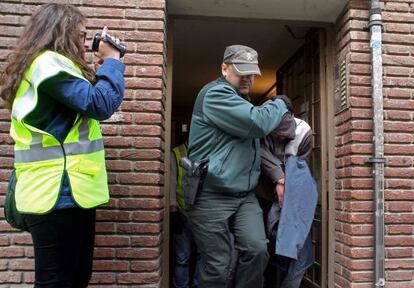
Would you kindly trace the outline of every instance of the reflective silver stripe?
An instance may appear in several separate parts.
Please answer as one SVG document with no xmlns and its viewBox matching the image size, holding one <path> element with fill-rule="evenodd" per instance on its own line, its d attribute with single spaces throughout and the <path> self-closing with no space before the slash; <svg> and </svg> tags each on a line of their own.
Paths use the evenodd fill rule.
<svg viewBox="0 0 414 288">
<path fill-rule="evenodd" d="M 32 145 L 30 150 L 15 150 L 15 163 L 29 162 L 33 162 L 54 159 L 61 158 L 63 157 L 62 148 L 59 146 L 55 146 L 43 148 L 43 147 L 36 145 Z"/>
<path fill-rule="evenodd" d="M 98 140 L 90 141 L 81 141 L 77 143 L 74 143 L 64 144 L 66 155 L 71 155 L 86 154 L 95 152 L 100 151 L 104 149 L 103 139 L 96 139 Z"/>
<path fill-rule="evenodd" d="M 34 88 L 31 84 L 30 86 L 23 96 L 19 98 L 15 99 L 15 103 L 13 105 L 12 113 L 12 117 L 18 120 L 20 120 L 31 111 L 34 107 L 32 107 L 34 104 L 33 97 L 34 99 Z"/>
<path fill-rule="evenodd" d="M 79 128 L 78 127 L 79 137 L 79 142 L 89 141 L 89 131 L 88 118 L 86 117 L 82 117 L 81 120 L 82 121 Z"/>
<path fill-rule="evenodd" d="M 43 147 L 36 145 L 32 145 L 30 150 L 15 150 L 15 163 L 35 162 L 39 161 L 56 159 L 64 157 L 62 146 Z M 87 154 L 96 152 L 100 151 L 104 149 L 103 139 L 99 139 L 90 142 L 82 141 L 76 143 L 72 143 L 64 144 L 64 148 L 67 155 L 72 155 Z"/>
<path fill-rule="evenodd" d="M 13 105 L 12 115 L 16 120 L 21 120 L 29 113 L 33 110 L 36 104 L 35 97 L 35 93 L 34 89 L 37 89 L 40 82 L 61 72 L 65 72 L 69 73 L 78 78 L 84 79 L 81 73 L 74 68 L 69 62 L 63 61 L 63 56 L 53 52 L 49 51 L 44 53 L 52 54 L 56 54 L 58 55 L 43 56 L 45 57 L 39 56 L 41 59 L 40 63 L 37 63 L 31 75 L 29 80 L 30 86 L 24 95 L 16 99 Z M 51 69 L 53 68 L 59 68 L 57 69 Z M 37 57 L 35 61 L 38 59 Z"/>
</svg>

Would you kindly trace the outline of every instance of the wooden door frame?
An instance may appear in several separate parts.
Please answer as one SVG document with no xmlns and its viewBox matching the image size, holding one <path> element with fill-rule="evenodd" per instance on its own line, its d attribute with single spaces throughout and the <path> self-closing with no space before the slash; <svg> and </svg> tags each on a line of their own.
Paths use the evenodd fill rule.
<svg viewBox="0 0 414 288">
<path fill-rule="evenodd" d="M 324 29 L 324 33 L 321 33 L 320 46 L 321 51 L 320 71 L 320 77 L 321 81 L 320 85 L 321 105 L 321 148 L 322 180 L 322 196 L 326 197 L 325 202 L 327 206 L 325 210 L 325 214 L 322 218 L 324 225 L 322 225 L 322 242 L 326 245 L 322 252 L 322 256 L 326 264 L 322 270 L 322 275 L 326 275 L 322 280 L 322 287 L 334 287 L 335 245 L 335 128 L 334 121 L 335 117 L 334 84 L 335 43 L 335 31 L 333 25 Z"/>
</svg>

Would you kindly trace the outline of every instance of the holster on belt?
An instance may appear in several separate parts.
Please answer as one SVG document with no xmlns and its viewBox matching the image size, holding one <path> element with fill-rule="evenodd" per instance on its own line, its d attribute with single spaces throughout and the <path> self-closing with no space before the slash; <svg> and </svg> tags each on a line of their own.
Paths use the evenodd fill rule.
<svg viewBox="0 0 414 288">
<path fill-rule="evenodd" d="M 181 161 L 181 165 L 185 170 L 183 182 L 183 190 L 184 198 L 186 205 L 187 209 L 194 204 L 197 194 L 202 188 L 202 183 L 207 173 L 207 169 L 208 167 L 207 162 L 202 162 L 201 164 L 197 162 L 193 162 L 186 157 L 183 157 Z"/>
</svg>

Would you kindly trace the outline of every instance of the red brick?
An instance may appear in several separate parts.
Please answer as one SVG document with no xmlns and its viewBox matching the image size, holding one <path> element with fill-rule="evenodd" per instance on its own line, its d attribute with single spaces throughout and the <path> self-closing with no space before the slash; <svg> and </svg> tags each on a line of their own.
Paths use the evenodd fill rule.
<svg viewBox="0 0 414 288">
<path fill-rule="evenodd" d="M 388 269 L 409 269 L 413 270 L 414 268 L 414 261 L 410 259 L 400 259 L 396 260 L 386 260 L 385 263 L 385 268 Z"/>
<path fill-rule="evenodd" d="M 414 168 L 395 169 L 395 168 L 393 169 L 386 169 L 385 172 L 386 177 L 399 178 L 413 178 L 414 176 Z"/>
<path fill-rule="evenodd" d="M 343 232 L 353 235 L 372 235 L 373 231 L 373 225 L 366 225 L 368 224 L 360 225 L 343 223 Z"/>
<path fill-rule="evenodd" d="M 388 212 L 412 212 L 414 207 L 414 203 L 412 202 L 390 202 L 392 203 L 387 203 L 386 206 Z"/>
<path fill-rule="evenodd" d="M 34 261 L 32 260 L 24 260 L 18 259 L 20 260 L 15 259 L 17 260 L 11 260 L 9 263 L 9 268 L 14 271 L 27 271 L 34 270 Z"/>
<path fill-rule="evenodd" d="M 385 135 L 385 140 L 384 138 L 385 143 L 394 144 L 401 143 L 410 144 L 414 142 L 414 135 L 408 134 L 394 134 L 388 133 L 390 134 Z"/>
<path fill-rule="evenodd" d="M 158 283 L 160 277 L 157 273 L 153 272 L 155 273 L 137 273 L 139 274 L 133 273 L 122 273 L 117 275 L 118 283 L 121 284 L 145 284 Z"/>
<path fill-rule="evenodd" d="M 391 2 L 387 2 L 385 5 L 385 10 L 388 11 L 395 11 L 404 12 L 408 12 L 410 11 L 408 3 L 401 3 Z"/>
<path fill-rule="evenodd" d="M 133 186 L 135 187 L 131 187 L 130 191 L 131 195 L 138 196 L 161 196 L 163 192 L 162 191 L 160 188 L 161 187 L 142 186 Z"/>
<path fill-rule="evenodd" d="M 372 258 L 374 254 L 374 249 L 369 247 L 368 249 L 367 247 L 363 248 L 359 247 L 357 248 L 351 247 L 353 248 L 347 247 L 343 249 L 343 255 L 348 257 L 360 260 L 361 259 Z"/>
<path fill-rule="evenodd" d="M 142 19 L 149 19 L 162 20 L 165 18 L 165 14 L 163 11 L 157 10 L 138 9 L 134 9 L 132 10 L 128 10 L 125 12 L 125 16 L 128 18 L 141 20 Z"/>
<path fill-rule="evenodd" d="M 162 43 L 156 43 L 142 42 L 136 44 L 137 50 L 137 52 L 159 53 L 163 52 L 164 47 Z"/>
<path fill-rule="evenodd" d="M 414 192 L 413 194 L 410 187 L 408 191 L 400 190 L 393 191 L 387 190 L 385 192 L 385 199 L 388 200 L 398 200 L 402 201 L 403 200 L 414 200 Z M 399 180 L 392 181 L 394 180 L 386 180 L 387 188 L 392 188 L 397 186 L 397 181 Z M 408 183 L 406 182 L 402 185 L 404 186 L 412 184 L 409 180 Z"/>
<path fill-rule="evenodd" d="M 390 223 L 394 224 L 398 223 L 405 224 L 414 223 L 414 213 L 402 213 L 398 214 L 386 214 L 385 217 L 385 223 Z M 414 241 L 414 236 L 413 239 Z"/>
<path fill-rule="evenodd" d="M 134 77 L 136 78 L 126 78 L 125 81 L 126 87 L 130 89 L 142 89 L 140 88 L 147 89 L 161 89 L 163 83 L 161 79 L 157 78 L 138 78 Z M 121 108 L 121 109 L 125 110 L 122 108 Z"/>
<path fill-rule="evenodd" d="M 410 145 L 392 144 L 385 144 L 384 146 L 384 150 L 385 154 L 396 155 L 412 155 L 412 154 L 414 151 L 414 147 Z M 408 124 L 407 126 L 403 125 L 404 126 L 404 130 L 402 128 L 401 132 L 404 131 L 405 131 L 405 129 L 411 129 Z M 388 125 L 388 128 L 392 127 L 390 126 L 392 125 Z"/>
<path fill-rule="evenodd" d="M 95 243 L 97 246 L 101 246 L 118 247 L 129 246 L 130 244 L 130 239 L 129 237 L 113 235 L 97 235 L 95 238 Z"/>
<path fill-rule="evenodd" d="M 115 256 L 115 249 L 111 248 L 94 247 L 94 259 L 113 259 Z"/>
<path fill-rule="evenodd" d="M 0 271 L 0 283 L 21 283 L 22 277 L 22 273 L 20 272 L 10 272 Z"/>
<path fill-rule="evenodd" d="M 128 199 L 120 199 L 119 204 L 120 208 L 127 209 L 154 209 L 163 208 L 163 204 L 161 200 L 162 199 L 140 199 L 130 198 Z"/>
<path fill-rule="evenodd" d="M 157 248 L 120 248 L 116 250 L 116 257 L 120 259 L 152 259 L 156 258 L 160 256 L 160 250 Z"/>
<path fill-rule="evenodd" d="M 141 30 L 141 29 L 144 30 L 148 29 L 149 30 L 163 30 L 165 27 L 165 25 L 163 21 L 158 21 L 160 20 L 152 21 L 150 20 L 148 21 L 141 20 L 136 22 L 137 28 Z"/>
<path fill-rule="evenodd" d="M 141 8 L 157 8 L 161 9 L 165 8 L 165 5 L 166 1 L 164 0 L 141 0 L 139 6 Z"/>
<path fill-rule="evenodd" d="M 122 131 L 122 135 L 129 136 L 157 136 L 161 135 L 161 127 L 152 126 L 148 125 L 141 125 L 139 126 L 127 126 L 121 127 Z"/>
<path fill-rule="evenodd" d="M 162 148 L 162 144 L 163 144 L 160 138 L 152 137 L 134 137 L 133 144 L 134 147 L 139 148 Z"/>
<path fill-rule="evenodd" d="M 28 283 L 33 284 L 34 282 L 35 277 L 35 273 L 33 272 L 29 272 L 27 271 L 23 273 L 23 281 L 24 283 Z"/>
<path fill-rule="evenodd" d="M 106 272 L 104 273 L 94 272 L 92 275 L 92 277 L 89 283 L 92 284 L 111 284 L 115 283 L 116 276 L 115 273 L 110 273 Z"/>
<path fill-rule="evenodd" d="M 410 28 L 410 24 L 404 24 L 390 23 L 386 23 L 384 26 L 385 32 L 388 33 L 400 33 L 409 34 L 411 30 Z"/>
<path fill-rule="evenodd" d="M 413 234 L 414 230 L 414 226 L 408 225 L 387 225 L 386 229 L 390 235 L 401 234 L 409 235 Z"/>
<path fill-rule="evenodd" d="M 162 65 L 164 61 L 164 60 L 163 56 L 154 54 L 134 54 L 132 55 L 126 54 L 124 58 L 124 63 L 127 65 Z"/>
<path fill-rule="evenodd" d="M 410 54 L 410 50 L 409 47 L 405 46 L 397 45 L 385 44 L 383 45 L 384 53 L 392 55 L 406 55 L 406 56 Z M 364 51 L 366 51 L 365 49 Z"/>
<path fill-rule="evenodd" d="M 127 272 L 129 269 L 129 261 L 111 260 L 100 260 L 98 261 L 94 261 L 93 264 L 93 269 L 97 271 L 102 271 L 121 272 Z"/>
<path fill-rule="evenodd" d="M 134 171 L 151 172 L 163 172 L 164 170 L 163 164 L 161 162 L 153 161 L 136 161 L 134 165 Z"/>
<path fill-rule="evenodd" d="M 19 234 L 15 234 L 12 236 L 12 240 L 11 242 L 16 245 L 32 245 L 32 238 L 30 234 L 28 233 L 23 233 Z"/>
<path fill-rule="evenodd" d="M 151 173 L 130 173 L 128 174 L 123 174 L 119 175 L 119 179 L 120 183 L 125 184 L 161 184 L 163 183 L 163 179 L 159 174 Z"/>
<path fill-rule="evenodd" d="M 82 6 L 82 13 L 83 13 L 89 17 L 105 18 L 109 19 L 118 18 L 124 18 L 125 13 L 125 9 L 113 8 L 109 9 L 104 7 L 88 7 L 84 6 L 83 8 Z"/>
<path fill-rule="evenodd" d="M 412 271 L 386 271 L 386 280 L 391 281 L 409 281 L 413 280 L 414 272 Z"/>
<path fill-rule="evenodd" d="M 160 261 L 158 260 L 150 260 L 152 261 L 144 260 L 146 261 L 140 260 L 142 261 L 131 261 L 131 271 L 142 272 L 152 272 L 157 270 L 160 266 Z"/>
<path fill-rule="evenodd" d="M 140 112 L 161 112 L 163 108 L 162 103 L 158 101 L 146 101 L 132 102 L 126 101 L 121 104 L 121 108 L 123 111 Z"/>
<path fill-rule="evenodd" d="M 134 248 L 134 246 L 139 247 L 155 247 L 160 245 L 161 243 L 161 242 L 160 238 L 156 236 L 142 235 L 143 236 L 135 237 L 131 237 L 131 244 Z"/>
<path fill-rule="evenodd" d="M 0 246 L 8 246 L 10 243 L 9 236 L 7 235 L 0 235 Z"/>
<path fill-rule="evenodd" d="M 120 223 L 117 225 L 117 229 L 116 232 L 122 234 L 142 234 L 155 233 L 159 233 L 161 232 L 161 228 L 160 224 L 146 223 L 136 223 L 132 224 Z"/>
<path fill-rule="evenodd" d="M 107 169 L 113 171 L 131 171 L 132 165 L 133 164 L 129 161 L 123 160 L 111 160 L 113 161 L 109 161 L 107 165 Z"/>
<path fill-rule="evenodd" d="M 0 271 L 4 271 L 8 269 L 8 265 L 9 261 L 7 260 L 0 260 Z"/>
<path fill-rule="evenodd" d="M 121 148 L 128 147 L 130 148 L 134 146 L 133 144 L 133 140 L 125 137 L 119 137 L 121 136 L 114 137 L 110 137 L 106 136 L 108 137 L 104 137 L 104 144 L 106 148 L 113 147 Z M 110 165 L 109 162 L 108 165 Z"/>
<path fill-rule="evenodd" d="M 2 247 L 0 250 L 0 258 L 16 258 L 24 256 L 24 249 L 20 247 Z"/>
<path fill-rule="evenodd" d="M 94 29 L 98 30 L 96 32 L 102 30 L 102 27 L 107 26 L 109 30 L 110 35 L 116 37 L 121 39 L 119 40 L 125 41 L 126 40 L 125 35 L 123 32 L 117 32 L 117 30 L 129 30 L 136 29 L 137 25 L 136 26 L 136 21 L 132 20 L 120 19 L 111 19 L 93 18 L 89 18 L 86 25 L 87 26 L 89 30 Z M 92 35 L 89 35 L 92 37 L 93 33 Z"/>
<path fill-rule="evenodd" d="M 386 248 L 385 251 L 387 258 L 411 258 L 414 256 L 414 252 L 412 248 L 413 247 L 408 247 L 400 248 L 402 247 L 399 247 L 395 248 Z"/>
<path fill-rule="evenodd" d="M 92 6 L 109 7 L 111 8 L 116 7 L 135 8 L 136 6 L 136 0 L 102 0 L 98 2 L 93 0 L 84 0 L 81 2 L 85 5 Z"/>
<path fill-rule="evenodd" d="M 413 23 L 414 21 L 414 15 L 413 15 L 409 13 L 391 12 L 387 11 L 383 11 L 382 14 L 383 20 L 386 22 L 394 22 L 409 23 Z"/>
<path fill-rule="evenodd" d="M 156 76 L 161 77 L 163 71 L 161 67 L 153 66 L 140 66 L 142 67 L 137 67 L 136 71 L 136 75 L 141 76 L 147 76 L 145 77 L 152 76 Z M 152 86 L 151 88 L 153 88 Z"/>
<path fill-rule="evenodd" d="M 132 213 L 132 219 L 133 221 L 146 222 L 161 222 L 163 219 L 163 213 L 160 211 L 138 211 Z"/>
<path fill-rule="evenodd" d="M 96 232 L 101 233 L 114 233 L 115 231 L 115 225 L 114 223 L 110 223 L 99 222 L 96 226 Z"/>
<path fill-rule="evenodd" d="M 130 221 L 131 217 L 131 216 L 130 212 L 124 211 L 116 211 L 104 210 L 101 210 L 97 211 L 97 220 L 102 221 L 107 221 L 122 222 L 126 222 Z"/>
</svg>

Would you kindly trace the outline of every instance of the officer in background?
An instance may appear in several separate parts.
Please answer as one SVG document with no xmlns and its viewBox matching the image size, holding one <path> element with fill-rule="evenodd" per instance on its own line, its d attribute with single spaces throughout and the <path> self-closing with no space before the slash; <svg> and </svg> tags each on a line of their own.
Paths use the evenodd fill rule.
<svg viewBox="0 0 414 288">
<path fill-rule="evenodd" d="M 180 164 L 182 158 L 188 156 L 187 141 L 186 142 L 172 149 L 170 164 L 170 223 L 172 235 L 173 257 L 172 255 L 173 275 L 172 282 L 174 288 L 188 288 L 190 284 L 190 274 L 193 269 L 190 269 L 190 262 L 192 251 L 197 251 L 193 244 L 193 237 L 189 225 L 185 209 L 186 209 L 183 192 L 183 181 L 184 171 Z M 198 265 L 196 265 L 193 280 L 193 287 L 198 287 Z M 187 127 L 183 124 L 182 132 L 187 136 Z"/>
</svg>

